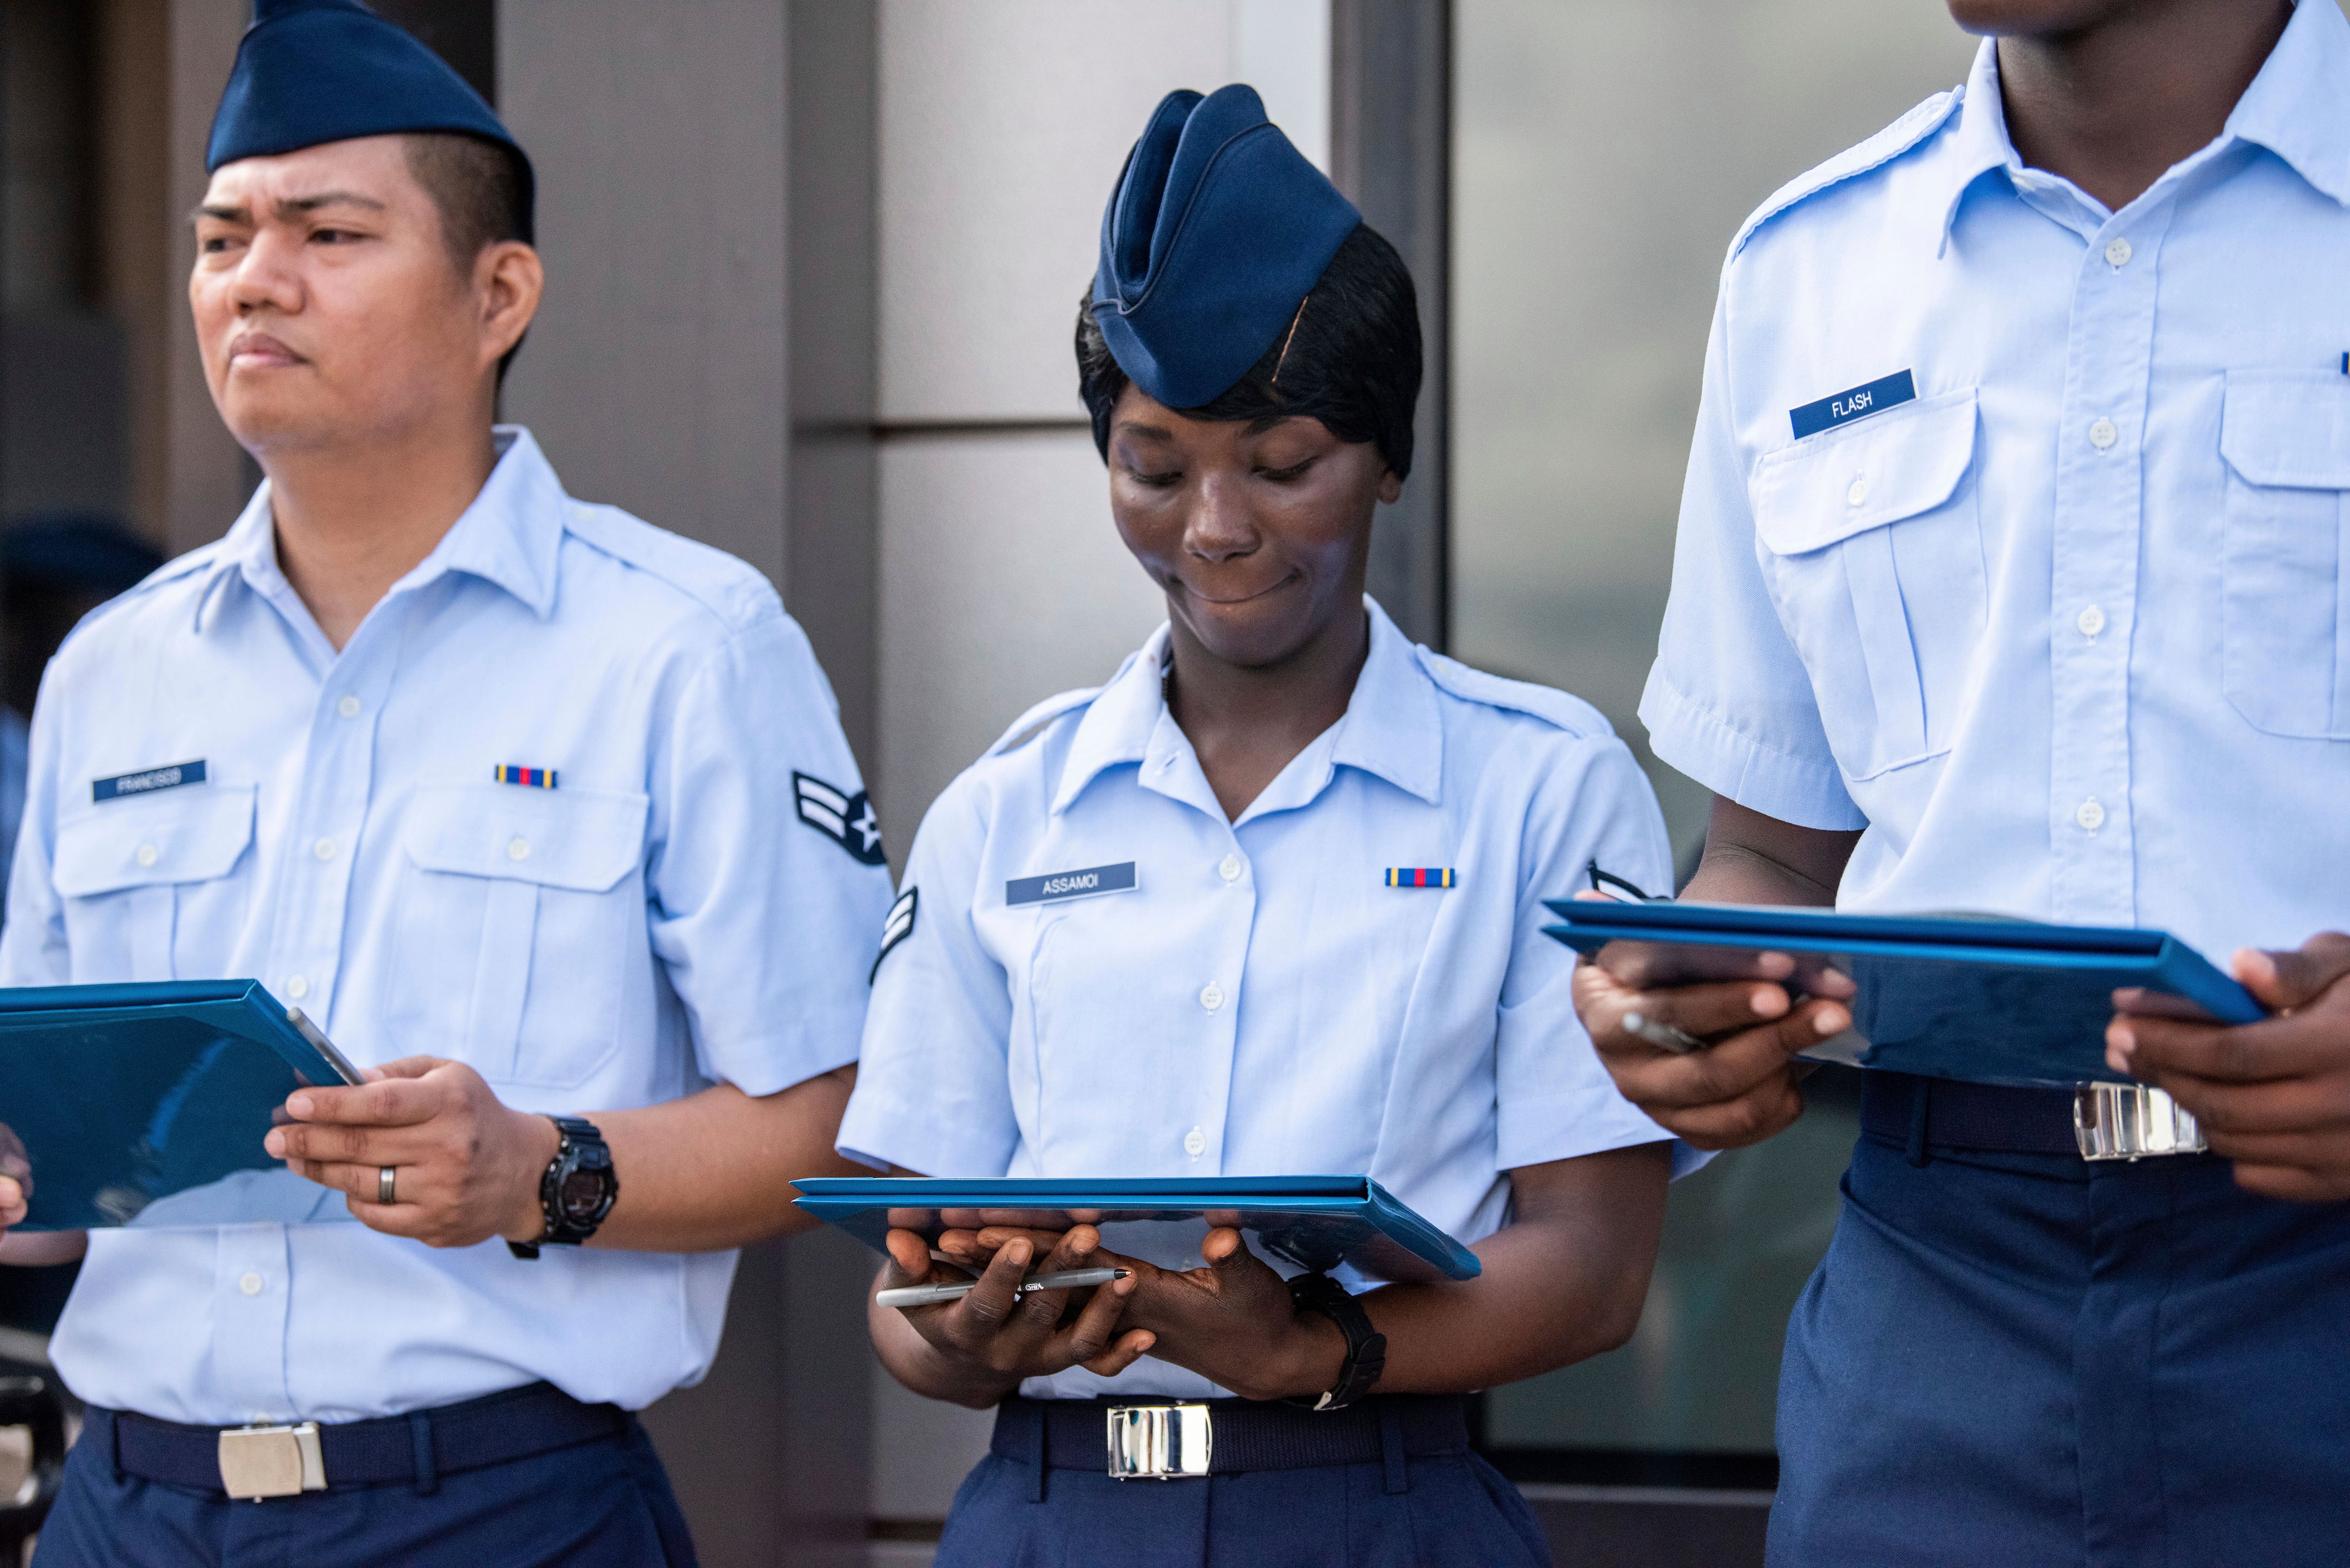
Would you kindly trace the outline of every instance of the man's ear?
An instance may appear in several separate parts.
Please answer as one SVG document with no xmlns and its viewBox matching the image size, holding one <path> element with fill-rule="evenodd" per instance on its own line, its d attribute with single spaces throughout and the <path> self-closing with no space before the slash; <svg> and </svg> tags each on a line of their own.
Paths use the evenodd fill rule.
<svg viewBox="0 0 2350 1568">
<path fill-rule="evenodd" d="M 1391 468 L 1383 468 L 1378 493 L 1379 502 L 1392 505 L 1399 500 L 1404 482 Z"/>
<path fill-rule="evenodd" d="M 501 359 L 518 344 L 530 326 L 543 296 L 545 278 L 542 260 L 533 247 L 518 241 L 505 241 L 486 247 L 474 264 L 475 295 L 480 303 L 481 359 L 485 369 Z"/>
</svg>

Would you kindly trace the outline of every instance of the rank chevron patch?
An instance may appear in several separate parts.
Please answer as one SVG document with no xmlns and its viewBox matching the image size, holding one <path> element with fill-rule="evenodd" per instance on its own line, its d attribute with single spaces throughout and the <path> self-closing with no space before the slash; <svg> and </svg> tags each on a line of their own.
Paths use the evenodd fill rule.
<svg viewBox="0 0 2350 1568">
<path fill-rule="evenodd" d="M 794 771 L 793 779 L 798 815 L 802 822 L 837 844 L 855 859 L 865 865 L 881 865 L 886 857 L 878 820 L 867 793 L 861 790 L 850 795 L 812 776 Z"/>
<path fill-rule="evenodd" d="M 919 888 L 910 887 L 892 905 L 888 915 L 879 950 L 868 976 L 868 985 L 876 979 L 881 962 L 896 946 L 900 944 L 913 934 L 916 923 Z"/>
</svg>

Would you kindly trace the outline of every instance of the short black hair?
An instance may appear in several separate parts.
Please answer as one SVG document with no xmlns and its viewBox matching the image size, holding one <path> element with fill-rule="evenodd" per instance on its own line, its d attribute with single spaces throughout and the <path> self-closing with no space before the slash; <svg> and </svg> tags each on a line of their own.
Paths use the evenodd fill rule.
<svg viewBox="0 0 2350 1568">
<path fill-rule="evenodd" d="M 1299 416 L 1316 418 L 1343 441 L 1373 443 L 1398 479 L 1408 477 L 1413 453 L 1413 412 L 1422 377 L 1422 345 L 1413 278 L 1394 246 L 1367 224 L 1360 224 L 1345 239 L 1283 334 L 1237 382 L 1205 405 L 1177 411 L 1201 421 L 1246 421 Z M 1089 288 L 1077 314 L 1075 342 L 1082 398 L 1088 410 L 1097 447 L 1106 462 L 1112 412 L 1129 379 L 1114 358 L 1096 320 Z"/>
<path fill-rule="evenodd" d="M 525 208 L 524 174 L 512 151 L 483 138 L 459 132 L 417 132 L 405 137 L 409 171 L 435 201 L 448 250 L 462 271 L 469 271 L 481 252 L 490 245 L 509 241 L 532 242 L 530 215 Z"/>
<path fill-rule="evenodd" d="M 468 277 L 484 249 L 508 241 L 534 244 L 532 215 L 526 197 L 526 177 L 514 151 L 484 138 L 459 132 L 416 132 L 405 136 L 409 171 L 432 199 L 440 218 L 444 243 L 461 277 Z M 497 374 L 500 386 L 521 344 L 519 340 L 500 361 Z"/>
</svg>

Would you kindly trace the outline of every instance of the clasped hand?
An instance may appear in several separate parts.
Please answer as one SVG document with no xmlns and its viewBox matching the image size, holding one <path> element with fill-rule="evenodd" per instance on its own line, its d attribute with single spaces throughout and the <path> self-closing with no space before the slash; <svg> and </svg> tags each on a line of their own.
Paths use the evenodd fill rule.
<svg viewBox="0 0 2350 1568">
<path fill-rule="evenodd" d="M 538 1181 L 560 1140 L 551 1120 L 506 1108 L 478 1073 L 463 1063 L 418 1055 L 366 1070 L 362 1085 L 297 1089 L 285 1103 L 291 1122 L 274 1128 L 264 1140 L 267 1152 L 306 1179 L 344 1192 L 353 1216 L 374 1230 L 442 1247 L 471 1246 L 495 1236 L 528 1242 L 544 1233 Z M 394 1168 L 394 1203 L 380 1203 L 380 1171 Z"/>
<path fill-rule="evenodd" d="M 2314 937 L 2293 953 L 2241 950 L 2231 961 L 2235 976 L 2273 1016 L 2237 1027 L 2184 1016 L 2175 1001 L 2135 989 L 2116 992 L 2116 1017 L 2106 1031 L 2107 1063 L 2116 1072 L 2162 1088 L 2197 1118 L 2213 1152 L 2233 1160 L 2237 1183 L 2266 1197 L 2309 1201 L 2350 1199 L 2350 936 L 2331 932 Z"/>
<path fill-rule="evenodd" d="M 889 1233 L 891 1263 L 880 1285 L 963 1282 L 977 1274 L 978 1286 L 954 1303 L 904 1310 L 907 1319 L 933 1350 L 977 1379 L 1005 1386 L 1076 1366 L 1112 1377 L 1147 1353 L 1200 1374 L 1244 1398 L 1265 1399 L 1318 1393 L 1335 1385 L 1345 1354 L 1345 1336 L 1324 1316 L 1296 1313 L 1284 1278 L 1252 1252 L 1236 1229 L 1213 1228 L 1202 1242 L 1203 1267 L 1172 1271 L 1101 1249 L 1097 1229 L 1081 1223 L 1062 1233 L 1004 1225 L 947 1231 L 937 1247 L 969 1272 L 937 1263 L 922 1236 L 902 1230 Z M 1123 1267 L 1130 1276 L 1096 1290 L 1016 1292 L 1023 1276 L 1086 1267 Z"/>
</svg>

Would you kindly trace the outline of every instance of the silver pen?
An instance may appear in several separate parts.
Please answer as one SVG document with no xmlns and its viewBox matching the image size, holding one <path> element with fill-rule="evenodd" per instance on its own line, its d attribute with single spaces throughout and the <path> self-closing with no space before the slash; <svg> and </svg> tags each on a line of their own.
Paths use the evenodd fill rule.
<svg viewBox="0 0 2350 1568">
<path fill-rule="evenodd" d="M 1636 1011 L 1624 1015 L 1621 1025 L 1625 1032 L 1649 1044 L 1678 1054 L 1686 1054 L 1704 1048 L 1705 1042 L 1673 1025 L 1648 1018 Z"/>
<path fill-rule="evenodd" d="M 960 1299 L 976 1287 L 977 1280 L 964 1282 L 903 1287 L 880 1291 L 875 1298 L 880 1306 L 904 1308 L 939 1304 Z M 1024 1295 L 1036 1291 L 1100 1286 L 1128 1276 L 1130 1271 L 1107 1266 L 1036 1275 L 1024 1281 L 1016 1293 Z"/>
</svg>

